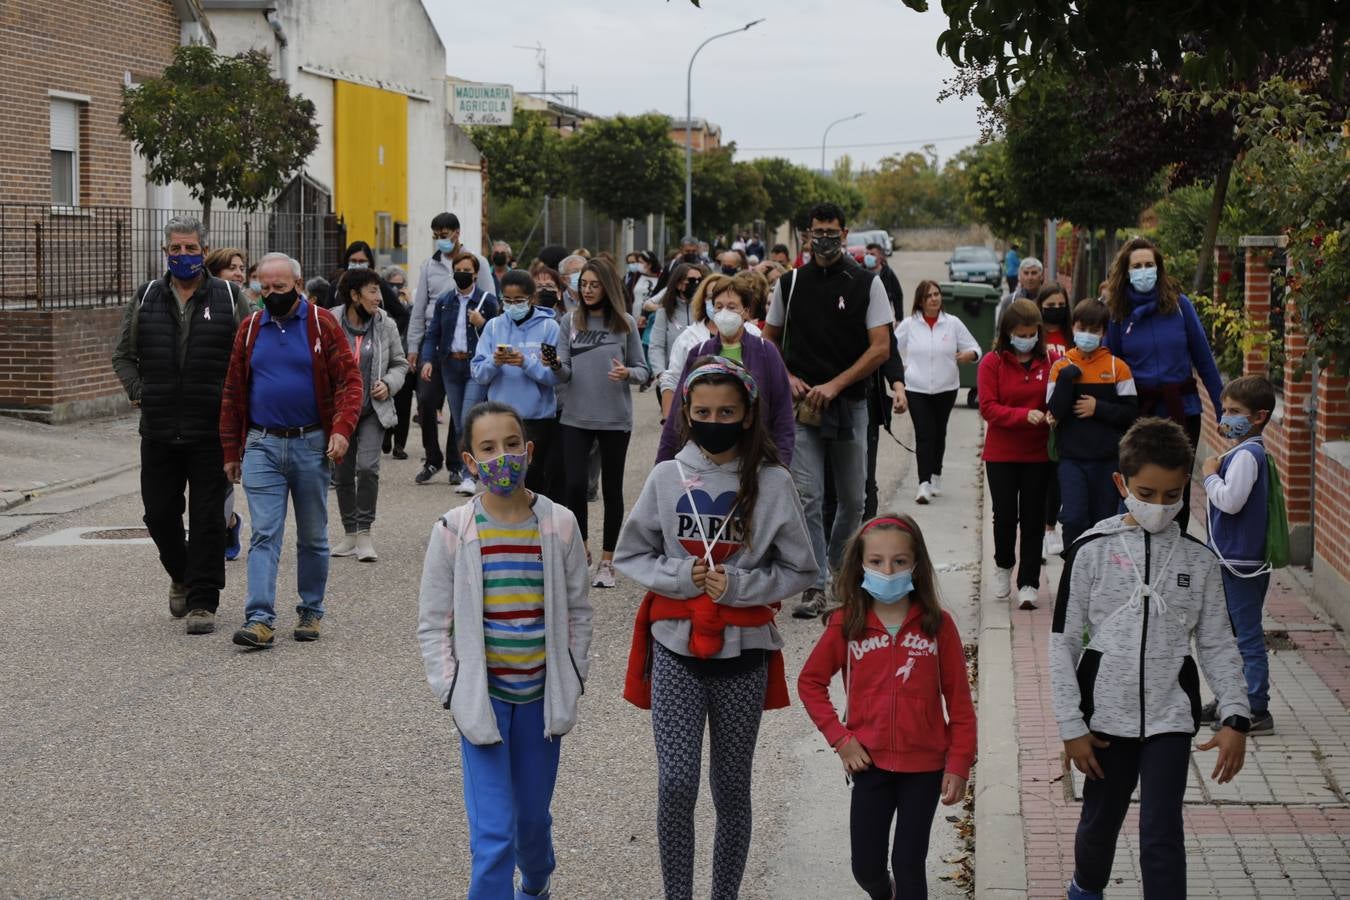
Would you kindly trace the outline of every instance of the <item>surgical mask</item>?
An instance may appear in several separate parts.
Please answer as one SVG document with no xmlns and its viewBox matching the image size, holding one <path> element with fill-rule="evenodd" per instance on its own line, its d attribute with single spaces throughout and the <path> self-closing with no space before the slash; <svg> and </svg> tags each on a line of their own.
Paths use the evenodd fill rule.
<svg viewBox="0 0 1350 900">
<path fill-rule="evenodd" d="M 505 497 L 515 492 L 524 479 L 528 468 L 528 453 L 524 452 L 516 454 L 504 454 L 488 460 L 475 460 L 478 471 L 478 479 L 491 493 Z"/>
<path fill-rule="evenodd" d="M 820 237 L 812 237 L 812 254 L 822 262 L 829 262 L 839 255 L 842 249 L 842 235 L 838 236 Z"/>
<path fill-rule="evenodd" d="M 570 290 L 574 294 L 579 294 L 579 284 L 580 272 L 578 271 L 568 276 L 568 282 Z"/>
<path fill-rule="evenodd" d="M 438 251 L 443 254 L 449 254 L 453 252 L 456 246 L 456 242 L 452 239 L 445 238 L 447 239 L 436 239 L 436 246 Z"/>
<path fill-rule="evenodd" d="M 1152 534 L 1161 533 L 1175 520 L 1183 505 L 1184 500 L 1180 499 L 1172 504 L 1160 504 L 1148 503 L 1138 499 L 1129 491 L 1124 501 L 1127 510 L 1139 525 Z"/>
<path fill-rule="evenodd" d="M 866 254 L 863 259 L 864 266 L 869 269 L 876 267 L 877 260 L 874 254 Z"/>
<path fill-rule="evenodd" d="M 519 301 L 517 302 L 503 302 L 503 309 L 506 313 L 513 321 L 518 322 L 522 321 L 529 315 L 530 309 L 530 304 L 526 301 Z"/>
<path fill-rule="evenodd" d="M 637 274 L 640 270 L 639 264 L 635 262 L 631 262 L 627 264 L 627 269 L 628 273 L 633 274 Z"/>
<path fill-rule="evenodd" d="M 251 292 L 255 294 L 260 294 L 262 287 L 261 282 L 255 280 L 255 281 L 250 281 L 248 287 Z"/>
<path fill-rule="evenodd" d="M 369 263 L 365 262 L 349 262 L 347 266 L 349 270 L 369 269 Z"/>
<path fill-rule="evenodd" d="M 1141 293 L 1148 293 L 1154 290 L 1157 284 L 1157 268 L 1153 266 L 1148 266 L 1129 270 L 1129 278 L 1132 288 Z"/>
<path fill-rule="evenodd" d="M 1018 353 L 1029 353 L 1033 351 L 1039 341 L 1039 337 L 1026 337 L 1012 336 L 1010 339 L 1011 344 Z"/>
<path fill-rule="evenodd" d="M 1047 324 L 1059 326 L 1064 324 L 1068 317 L 1068 312 L 1067 307 L 1046 307 L 1042 309 L 1042 318 Z"/>
<path fill-rule="evenodd" d="M 913 591 L 912 570 L 899 571 L 886 575 L 876 570 L 864 567 L 861 587 L 878 602 L 887 605 L 895 604 Z"/>
<path fill-rule="evenodd" d="M 1223 415 L 1220 420 L 1219 429 L 1220 434 L 1227 438 L 1234 440 L 1239 440 L 1245 437 L 1251 432 L 1252 424 L 1249 417 L 1244 415 Z"/>
<path fill-rule="evenodd" d="M 558 294 L 556 290 L 551 288 L 538 291 L 537 300 L 539 306 L 551 309 L 557 306 L 558 298 Z"/>
<path fill-rule="evenodd" d="M 285 316 L 295 304 L 298 296 L 296 290 L 292 289 L 285 292 L 275 292 L 263 296 L 263 303 L 270 316 L 275 319 Z"/>
<path fill-rule="evenodd" d="M 475 282 L 476 278 L 473 272 L 464 272 L 456 271 L 453 276 L 456 285 L 462 290 L 467 289 Z"/>
<path fill-rule="evenodd" d="M 508 256 L 504 253 L 499 252 L 493 254 L 492 259 L 493 264 L 498 267 L 503 267 L 507 265 L 508 261 Z"/>
<path fill-rule="evenodd" d="M 1100 347 L 1102 342 L 1102 336 L 1089 332 L 1078 331 L 1074 333 L 1073 339 L 1076 346 L 1083 353 L 1092 353 Z"/>
<path fill-rule="evenodd" d="M 713 314 L 713 322 L 717 329 L 724 339 L 730 339 L 734 337 L 744 324 L 744 319 L 740 314 L 723 308 Z"/>
<path fill-rule="evenodd" d="M 744 429 L 741 421 L 727 423 L 690 420 L 690 432 L 695 443 L 706 452 L 710 454 L 719 454 L 727 451 L 736 446 Z"/>
<path fill-rule="evenodd" d="M 168 268 L 173 276 L 182 280 L 194 279 L 201 273 L 204 267 L 204 255 L 199 254 L 174 254 L 167 257 Z"/>
</svg>

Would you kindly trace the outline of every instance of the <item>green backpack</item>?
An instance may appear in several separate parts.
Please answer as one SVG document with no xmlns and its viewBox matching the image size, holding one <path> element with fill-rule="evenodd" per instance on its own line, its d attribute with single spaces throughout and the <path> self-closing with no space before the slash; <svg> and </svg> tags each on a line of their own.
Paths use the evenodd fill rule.
<svg viewBox="0 0 1350 900">
<path fill-rule="evenodd" d="M 1265 560 L 1272 569 L 1286 567 L 1289 563 L 1289 528 L 1283 488 L 1278 469 L 1272 456 L 1267 452 L 1266 461 L 1268 478 L 1267 501 L 1267 525 L 1265 541 Z"/>
</svg>

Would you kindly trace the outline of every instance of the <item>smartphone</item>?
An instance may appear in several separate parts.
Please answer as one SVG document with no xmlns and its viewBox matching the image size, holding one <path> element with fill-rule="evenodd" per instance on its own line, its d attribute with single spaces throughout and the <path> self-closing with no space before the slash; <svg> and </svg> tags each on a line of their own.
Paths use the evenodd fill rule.
<svg viewBox="0 0 1350 900">
<path fill-rule="evenodd" d="M 545 343 L 541 343 L 540 347 L 542 355 L 546 358 L 556 358 L 556 349 L 555 345 Z"/>
<path fill-rule="evenodd" d="M 510 354 L 514 352 L 512 346 L 508 344 L 499 343 L 496 348 L 498 353 L 505 354 Z"/>
</svg>

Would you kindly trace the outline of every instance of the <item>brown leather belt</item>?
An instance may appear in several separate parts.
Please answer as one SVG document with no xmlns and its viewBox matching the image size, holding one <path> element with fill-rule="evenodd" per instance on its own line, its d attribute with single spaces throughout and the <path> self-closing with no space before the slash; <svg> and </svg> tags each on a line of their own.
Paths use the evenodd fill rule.
<svg viewBox="0 0 1350 900">
<path fill-rule="evenodd" d="M 452 352 L 447 355 L 449 359 L 460 361 L 472 360 L 472 354 L 459 352 Z"/>
<path fill-rule="evenodd" d="M 316 423 L 297 427 L 280 427 L 264 426 L 254 423 L 250 423 L 250 430 L 259 430 L 269 435 L 291 439 L 303 437 L 307 434 L 322 430 L 322 426 Z"/>
</svg>

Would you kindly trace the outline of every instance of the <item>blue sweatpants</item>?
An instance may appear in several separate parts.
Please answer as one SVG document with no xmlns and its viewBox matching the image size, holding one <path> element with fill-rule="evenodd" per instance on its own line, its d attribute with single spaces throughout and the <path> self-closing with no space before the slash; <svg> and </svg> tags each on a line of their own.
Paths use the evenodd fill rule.
<svg viewBox="0 0 1350 900">
<path fill-rule="evenodd" d="M 1268 573 L 1252 578 L 1240 578 L 1224 569 L 1222 575 L 1230 619 L 1234 628 L 1243 665 L 1250 706 L 1254 714 L 1265 713 L 1269 707 L 1269 665 L 1262 624 L 1263 609 L 1270 578 Z"/>
<path fill-rule="evenodd" d="M 555 867 L 550 808 L 560 757 L 560 737 L 544 738 L 543 700 L 519 705 L 491 699 L 503 742 L 480 747 L 461 737 L 464 795 L 470 835 L 471 873 L 468 900 L 497 900 L 512 897 L 514 871 L 520 869 L 524 892 L 534 894 L 544 890 Z"/>
<path fill-rule="evenodd" d="M 1058 519 L 1062 523 L 1063 541 L 1066 550 L 1087 530 L 1100 521 L 1115 516 L 1121 499 L 1111 475 L 1117 470 L 1116 460 L 1088 460 L 1061 458 L 1057 467 L 1061 505 Z"/>
</svg>

